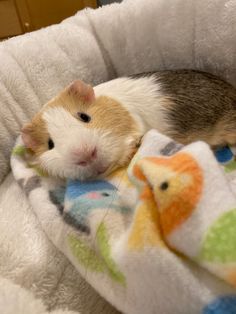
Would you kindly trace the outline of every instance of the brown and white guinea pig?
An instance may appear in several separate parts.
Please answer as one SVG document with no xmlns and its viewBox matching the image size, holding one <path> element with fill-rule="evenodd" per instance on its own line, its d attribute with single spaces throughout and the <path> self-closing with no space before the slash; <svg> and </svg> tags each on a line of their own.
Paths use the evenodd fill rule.
<svg viewBox="0 0 236 314">
<path fill-rule="evenodd" d="M 24 126 L 22 130 L 22 137 L 25 144 L 32 151 L 38 166 L 51 175 L 63 178 L 75 178 L 83 180 L 106 175 L 116 168 L 126 165 L 132 156 L 144 133 L 153 128 L 184 144 L 197 140 L 203 140 L 213 146 L 236 143 L 236 89 L 219 78 L 207 73 L 189 70 L 179 70 L 177 71 L 165 71 L 115 79 L 99 85 L 94 88 L 79 80 L 75 81 L 57 96 L 42 107 L 41 111 L 36 114 L 30 123 Z"/>
</svg>

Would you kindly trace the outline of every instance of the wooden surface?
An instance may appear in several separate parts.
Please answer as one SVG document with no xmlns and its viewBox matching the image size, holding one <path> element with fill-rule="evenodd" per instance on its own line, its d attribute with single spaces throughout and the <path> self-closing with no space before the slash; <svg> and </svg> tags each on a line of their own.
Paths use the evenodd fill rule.
<svg viewBox="0 0 236 314">
<path fill-rule="evenodd" d="M 12 0 L 0 0 L 0 38 L 21 34 L 23 32 L 19 17 L 18 16 L 14 1 Z"/>
<path fill-rule="evenodd" d="M 0 0 L 0 38 L 4 38 L 39 29 L 50 25 L 55 24 L 60 22 L 66 18 L 73 15 L 78 11 L 87 7 L 97 8 L 97 0 Z"/>
</svg>

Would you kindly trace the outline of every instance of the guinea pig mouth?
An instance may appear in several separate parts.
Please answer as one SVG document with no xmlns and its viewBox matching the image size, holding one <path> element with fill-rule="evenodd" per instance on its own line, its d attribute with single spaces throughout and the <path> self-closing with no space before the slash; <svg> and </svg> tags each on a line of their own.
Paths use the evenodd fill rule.
<svg viewBox="0 0 236 314">
<path fill-rule="evenodd" d="M 100 175 L 106 172 L 109 167 L 110 166 L 102 166 L 97 168 L 96 169 L 97 175 Z"/>
<path fill-rule="evenodd" d="M 90 174 L 89 176 L 98 176 L 103 174 L 108 170 L 110 166 L 108 165 L 104 165 L 98 164 L 100 165 L 92 164 L 88 164 L 84 166 L 81 166 L 80 164 L 80 168 L 83 172 L 83 169 L 87 169 L 88 170 Z"/>
</svg>

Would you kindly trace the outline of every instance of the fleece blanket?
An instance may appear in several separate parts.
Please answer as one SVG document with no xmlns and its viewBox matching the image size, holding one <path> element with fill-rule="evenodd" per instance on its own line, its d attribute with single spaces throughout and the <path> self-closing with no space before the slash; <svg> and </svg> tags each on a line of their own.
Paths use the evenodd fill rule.
<svg viewBox="0 0 236 314">
<path fill-rule="evenodd" d="M 53 243 L 67 256 L 82 275 L 100 294 L 124 313 L 207 314 L 236 314 L 236 190 L 234 186 L 236 177 L 236 162 L 234 158 L 233 149 L 225 148 L 216 152 L 216 157 L 205 142 L 197 142 L 185 147 L 160 134 L 153 130 L 147 133 L 140 148 L 127 169 L 120 169 L 105 179 L 85 182 L 74 180 L 62 181 L 47 177 L 30 164 L 31 154 L 23 145 L 20 138 L 13 151 L 11 163 L 15 178 L 26 194 L 35 212 Z"/>
<path fill-rule="evenodd" d="M 12 149 L 21 128 L 40 108 L 46 102 L 72 81 L 78 78 L 95 85 L 119 76 L 164 69 L 190 68 L 207 71 L 221 76 L 236 86 L 236 73 L 235 69 L 236 59 L 235 49 L 236 19 L 236 0 L 125 0 L 121 3 L 103 7 L 96 10 L 85 10 L 57 25 L 0 42 L 0 214 L 0 275 L 32 292 L 34 296 L 43 300 L 47 310 L 67 308 L 84 314 L 93 313 L 117 313 L 117 311 L 101 298 L 81 276 L 68 259 L 51 241 L 44 228 L 50 223 L 50 219 L 42 209 L 42 220 L 36 215 L 29 199 L 16 182 L 10 171 L 9 162 Z M 218 284 L 214 278 L 211 285 L 201 291 L 202 299 L 217 295 Z M 196 272 L 194 262 L 189 271 L 193 282 L 201 282 L 208 274 Z M 0 312 L 4 312 L 7 307 L 11 292 L 8 297 L 1 299 Z M 175 272 L 170 269 L 166 280 L 173 282 L 170 278 Z M 12 313 L 18 313 L 17 303 L 14 303 L 16 309 L 12 308 Z M 170 302 L 167 293 L 162 301 Z M 5 283 L 1 281 L 0 288 L 4 287 Z"/>
</svg>

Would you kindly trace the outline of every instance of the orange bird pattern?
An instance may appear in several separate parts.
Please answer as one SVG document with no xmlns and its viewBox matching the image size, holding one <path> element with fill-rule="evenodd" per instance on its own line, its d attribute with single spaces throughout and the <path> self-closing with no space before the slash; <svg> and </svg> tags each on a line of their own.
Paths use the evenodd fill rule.
<svg viewBox="0 0 236 314">
<path fill-rule="evenodd" d="M 194 210 L 200 199 L 203 187 L 203 176 L 201 168 L 195 160 L 190 154 L 184 152 L 180 152 L 175 155 L 170 157 L 148 157 L 144 158 L 134 166 L 133 173 L 138 180 L 145 181 L 147 177 L 153 192 L 159 214 L 160 223 L 164 237 L 167 236 L 187 220 Z M 144 195 L 140 194 L 141 199 Z M 145 188 L 143 192 L 145 195 Z"/>
</svg>

